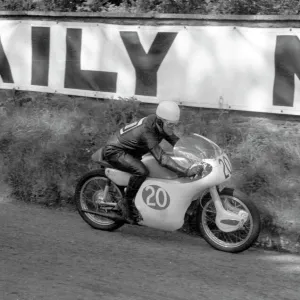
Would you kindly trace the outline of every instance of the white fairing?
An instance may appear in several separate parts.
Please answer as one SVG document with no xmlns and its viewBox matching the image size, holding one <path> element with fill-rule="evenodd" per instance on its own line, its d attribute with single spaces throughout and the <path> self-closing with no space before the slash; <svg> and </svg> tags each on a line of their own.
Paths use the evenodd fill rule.
<svg viewBox="0 0 300 300">
<path fill-rule="evenodd" d="M 172 231 L 181 228 L 184 222 L 185 213 L 192 201 L 196 199 L 202 192 L 208 188 L 219 184 L 230 178 L 231 174 L 224 173 L 224 167 L 222 161 L 225 159 L 229 160 L 225 153 L 214 159 L 202 160 L 212 166 L 212 171 L 204 177 L 193 181 L 187 178 L 167 179 L 149 178 L 143 183 L 136 196 L 135 200 L 135 204 L 144 219 L 139 224 L 155 228 Z M 168 174 L 168 172 L 163 172 L 163 174 Z M 153 168 L 154 164 L 150 164 Z"/>
</svg>

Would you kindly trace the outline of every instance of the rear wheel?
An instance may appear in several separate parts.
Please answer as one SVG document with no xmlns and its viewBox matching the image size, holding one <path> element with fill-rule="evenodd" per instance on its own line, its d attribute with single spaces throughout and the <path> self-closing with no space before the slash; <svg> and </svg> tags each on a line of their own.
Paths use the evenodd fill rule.
<svg viewBox="0 0 300 300">
<path fill-rule="evenodd" d="M 89 213 L 83 212 L 83 210 L 88 210 L 96 212 L 107 212 L 113 208 L 108 203 L 117 203 L 123 196 L 121 191 L 117 185 L 112 182 L 107 178 L 103 169 L 94 170 L 86 174 L 81 178 L 76 186 L 75 193 L 75 200 L 77 209 L 80 215 L 83 219 L 86 222 L 92 227 L 96 229 L 110 231 L 116 230 L 125 223 L 121 221 L 117 221 L 93 214 Z M 104 193 L 105 187 L 109 182 L 109 188 L 108 193 L 106 199 L 104 199 Z"/>
<path fill-rule="evenodd" d="M 204 239 L 212 246 L 217 249 L 222 251 L 236 253 L 244 251 L 253 245 L 259 236 L 260 228 L 260 215 L 254 203 L 247 198 L 244 194 L 230 189 L 224 189 L 219 195 L 225 209 L 229 210 L 236 213 L 241 210 L 248 212 L 249 216 L 243 227 L 233 232 L 222 232 L 217 226 L 215 222 L 216 214 L 216 210 L 212 199 L 208 197 L 198 208 L 197 217 L 197 226 Z"/>
</svg>

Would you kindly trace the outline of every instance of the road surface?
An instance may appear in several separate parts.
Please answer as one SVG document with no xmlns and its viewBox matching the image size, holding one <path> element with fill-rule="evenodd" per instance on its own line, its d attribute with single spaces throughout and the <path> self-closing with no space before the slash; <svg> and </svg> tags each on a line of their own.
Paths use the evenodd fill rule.
<svg viewBox="0 0 300 300">
<path fill-rule="evenodd" d="M 300 256 L 261 250 L 252 248 L 240 254 L 229 254 L 215 250 L 200 238 L 177 232 L 172 233 L 127 225 L 112 233 L 94 230 L 85 223 L 76 212 L 54 210 L 20 203 L 1 201 L 0 206 L 0 296 L 1 300 L 117 300 L 202 300 L 206 299 L 237 300 L 245 299 L 254 300 L 281 300 L 300 299 Z"/>
</svg>

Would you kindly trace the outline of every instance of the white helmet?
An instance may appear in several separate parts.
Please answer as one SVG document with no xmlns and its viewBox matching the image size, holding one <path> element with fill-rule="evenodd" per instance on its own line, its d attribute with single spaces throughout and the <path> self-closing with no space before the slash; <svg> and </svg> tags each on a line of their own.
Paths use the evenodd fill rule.
<svg viewBox="0 0 300 300">
<path fill-rule="evenodd" d="M 178 122 L 180 118 L 180 109 L 176 102 L 170 101 L 163 101 L 161 102 L 160 102 L 156 110 L 156 114 L 159 118 L 172 122 Z"/>
</svg>

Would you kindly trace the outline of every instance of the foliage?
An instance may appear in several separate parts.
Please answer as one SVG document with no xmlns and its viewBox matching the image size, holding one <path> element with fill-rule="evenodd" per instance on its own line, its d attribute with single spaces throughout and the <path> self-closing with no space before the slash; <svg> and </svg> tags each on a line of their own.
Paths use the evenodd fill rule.
<svg viewBox="0 0 300 300">
<path fill-rule="evenodd" d="M 0 7 L 1 10 L 18 11 L 42 10 L 45 11 L 76 11 L 78 7 L 82 5 L 85 1 L 86 0 L 29 0 L 1 0 Z"/>
<path fill-rule="evenodd" d="M 225 14 L 248 15 L 254 15 L 261 14 L 269 15 L 273 14 L 277 15 L 300 14 L 300 4 L 298 0 L 230 0 L 226 1 L 220 0 L 95 0 L 86 2 L 85 0 L 0 0 L 0 9 L 13 11 L 28 10 L 59 11 L 81 11 L 104 12 L 127 13 L 141 13 L 154 12 L 158 13 L 205 14 Z"/>
<path fill-rule="evenodd" d="M 76 11 L 78 6 L 82 5 L 85 1 L 85 0 L 43 0 L 45 1 L 41 1 L 40 8 L 42 7 L 45 9 L 43 10 L 52 11 Z"/>
<path fill-rule="evenodd" d="M 130 122 L 135 115 L 139 105 L 134 99 L 114 100 L 120 102 L 120 106 L 113 101 L 106 103 L 95 100 L 81 99 L 65 96 L 52 96 L 46 93 L 41 97 L 35 97 L 18 93 L 12 98 L 2 102 L 7 116 L 0 119 L 0 125 L 2 129 L 0 135 L 0 151 L 4 164 L 4 179 L 11 186 L 13 194 L 16 198 L 24 201 L 41 202 L 48 205 L 61 204 L 71 201 L 76 180 L 91 167 L 90 155 L 102 145 L 114 130 L 126 122 Z"/>
<path fill-rule="evenodd" d="M 31 11 L 29 10 L 34 10 L 37 8 L 37 4 L 36 1 L 32 0 L 1 0 L 0 5 L 0 10 L 18 11 L 22 10 L 26 10 Z"/>
<path fill-rule="evenodd" d="M 94 0 L 90 7 L 90 11 L 111 12 L 115 12 L 122 13 L 126 12 L 133 13 L 145 13 L 149 12 L 166 13 L 191 13 L 198 9 L 204 10 L 206 3 L 205 1 L 200 1 L 194 0 L 190 1 L 184 0 L 176 0 L 178 1 L 170 0 L 162 0 L 164 1 L 156 0 L 136 0 L 114 1 L 110 1 Z"/>
<path fill-rule="evenodd" d="M 209 1 L 208 11 L 210 12 L 212 11 L 216 13 L 225 14 L 248 15 L 258 15 L 256 14 L 264 15 L 262 14 L 269 15 L 273 14 L 277 15 L 294 14 L 299 14 L 299 0 L 271 0 L 273 1 L 265 0 L 230 0 L 228 1 Z"/>
<path fill-rule="evenodd" d="M 225 14 L 248 15 L 266 14 L 267 15 L 274 14 L 278 15 L 299 14 L 300 8 L 300 4 L 298 0 L 231 0 L 226 1 L 220 0 L 171 0 L 134 0 L 112 1 L 94 0 L 89 8 L 91 11 L 114 12 L 122 13 L 126 12 L 133 13 L 147 13 L 147 12 L 192 14 L 196 13 L 201 14 Z"/>
</svg>

